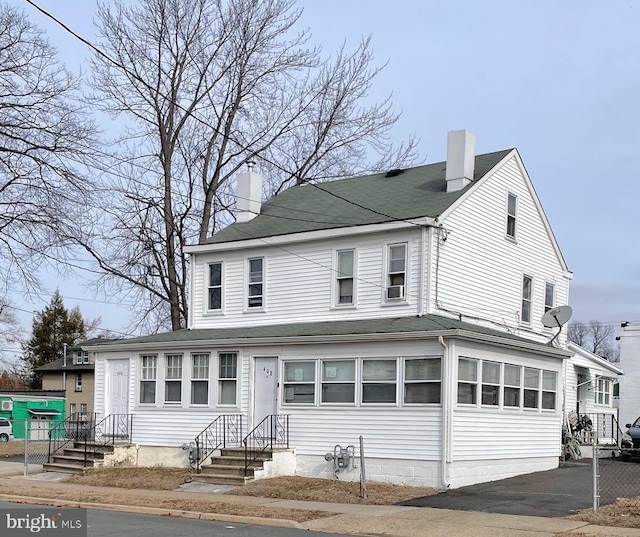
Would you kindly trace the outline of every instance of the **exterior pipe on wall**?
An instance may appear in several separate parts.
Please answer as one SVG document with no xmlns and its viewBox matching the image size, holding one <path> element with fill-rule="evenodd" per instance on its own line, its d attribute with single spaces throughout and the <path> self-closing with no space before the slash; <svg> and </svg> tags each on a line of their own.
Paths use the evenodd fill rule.
<svg viewBox="0 0 640 537">
<path fill-rule="evenodd" d="M 422 226 L 420 240 L 420 253 L 419 268 L 420 272 L 419 289 L 419 294 L 418 315 L 421 316 L 425 315 L 426 311 L 426 304 L 427 300 L 425 283 L 426 281 L 426 270 L 429 270 L 429 264 L 426 260 L 426 250 L 425 246 L 427 238 L 427 226 Z"/>
<path fill-rule="evenodd" d="M 448 373 L 450 368 L 449 353 L 449 347 L 445 342 L 443 336 L 438 336 L 438 340 L 444 350 L 442 363 L 443 371 L 442 385 L 445 389 L 443 391 L 442 420 L 442 427 L 441 440 L 442 444 L 441 463 L 441 470 L 442 482 L 445 488 L 449 488 L 450 484 L 448 477 L 448 455 L 450 424 L 450 416 L 451 412 L 450 403 L 450 393 L 449 384 L 447 380 L 449 376 Z"/>
</svg>

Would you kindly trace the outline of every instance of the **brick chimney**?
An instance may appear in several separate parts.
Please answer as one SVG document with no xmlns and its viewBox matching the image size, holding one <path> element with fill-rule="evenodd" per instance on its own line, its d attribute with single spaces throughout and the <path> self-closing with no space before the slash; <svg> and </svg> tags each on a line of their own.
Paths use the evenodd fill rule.
<svg viewBox="0 0 640 537">
<path fill-rule="evenodd" d="M 262 191 L 263 181 L 262 176 L 253 171 L 255 163 L 250 160 L 247 164 L 248 168 L 247 172 L 236 175 L 236 193 L 237 197 L 236 208 L 236 222 L 247 222 L 256 217 L 260 212 L 262 201 Z"/>
<path fill-rule="evenodd" d="M 467 130 L 449 131 L 447 139 L 447 151 L 446 172 L 445 176 L 447 184 L 447 192 L 453 192 L 461 190 L 473 181 L 475 162 L 475 136 Z"/>
</svg>

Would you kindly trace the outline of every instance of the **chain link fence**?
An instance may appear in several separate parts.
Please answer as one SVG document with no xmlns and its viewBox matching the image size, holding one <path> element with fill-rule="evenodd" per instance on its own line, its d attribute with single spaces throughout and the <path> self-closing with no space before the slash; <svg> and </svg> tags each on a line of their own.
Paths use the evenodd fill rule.
<svg viewBox="0 0 640 537">
<path fill-rule="evenodd" d="M 619 501 L 636 509 L 640 509 L 640 449 L 636 448 L 599 447 L 595 446 L 594 482 L 594 510 L 597 511 L 599 507 L 612 504 Z"/>
</svg>

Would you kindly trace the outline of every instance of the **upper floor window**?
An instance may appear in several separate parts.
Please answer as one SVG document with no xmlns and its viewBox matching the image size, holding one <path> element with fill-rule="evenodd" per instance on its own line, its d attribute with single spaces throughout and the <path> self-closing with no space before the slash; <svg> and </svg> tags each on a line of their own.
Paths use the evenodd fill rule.
<svg viewBox="0 0 640 537">
<path fill-rule="evenodd" d="M 156 393 L 157 367 L 157 355 L 141 355 L 140 403 L 155 403 Z"/>
<path fill-rule="evenodd" d="M 76 364 L 89 364 L 89 355 L 88 351 L 86 351 L 78 350 L 76 356 Z"/>
<path fill-rule="evenodd" d="M 404 299 L 406 295 L 405 289 L 406 283 L 406 266 L 407 244 L 395 244 L 388 247 L 388 262 L 387 279 L 386 296 L 387 300 L 393 300 Z"/>
<path fill-rule="evenodd" d="M 222 263 L 217 262 L 208 264 L 209 270 L 208 295 L 208 310 L 222 310 Z"/>
<path fill-rule="evenodd" d="M 337 305 L 352 305 L 354 302 L 354 251 L 352 250 L 337 251 Z"/>
<path fill-rule="evenodd" d="M 545 313 L 554 307 L 554 300 L 555 288 L 554 284 L 547 282 L 545 286 L 545 300 L 544 311 Z"/>
<path fill-rule="evenodd" d="M 75 376 L 75 391 L 77 392 L 81 392 L 82 390 L 82 381 L 83 381 L 81 373 L 77 373 Z"/>
<path fill-rule="evenodd" d="M 507 208 L 506 235 L 511 238 L 515 238 L 516 230 L 516 226 L 517 196 L 511 193 L 508 193 Z"/>
<path fill-rule="evenodd" d="M 172 403 L 177 403 L 181 401 L 182 383 L 182 354 L 169 354 L 165 356 L 166 367 L 165 380 L 165 402 Z"/>
<path fill-rule="evenodd" d="M 248 291 L 248 308 L 263 308 L 264 288 L 263 258 L 248 259 L 249 272 Z"/>
<path fill-rule="evenodd" d="M 525 323 L 530 323 L 531 321 L 532 290 L 532 277 L 525 275 L 523 276 L 522 291 L 521 318 L 521 321 Z"/>
</svg>

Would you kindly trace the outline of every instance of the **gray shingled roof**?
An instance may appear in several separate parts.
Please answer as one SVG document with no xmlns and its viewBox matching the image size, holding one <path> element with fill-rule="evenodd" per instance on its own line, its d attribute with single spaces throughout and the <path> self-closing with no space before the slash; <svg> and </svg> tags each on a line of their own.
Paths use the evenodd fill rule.
<svg viewBox="0 0 640 537">
<path fill-rule="evenodd" d="M 536 342 L 499 330 L 435 315 L 344 321 L 334 321 L 307 323 L 296 323 L 250 327 L 183 330 L 123 340 L 116 340 L 100 343 L 100 347 L 107 348 L 112 345 L 146 344 L 151 343 L 157 344 L 185 342 L 183 343 L 208 341 L 214 344 L 218 341 L 233 340 L 246 340 L 246 344 L 251 344 L 251 340 L 268 338 L 277 342 L 278 338 L 325 336 L 339 336 L 423 332 L 441 332 L 455 330 L 464 331 L 531 344 Z"/>
<path fill-rule="evenodd" d="M 220 243 L 325 229 L 380 223 L 423 217 L 435 217 L 440 215 L 468 190 L 474 186 L 474 182 L 458 192 L 446 193 L 445 162 L 441 162 L 407 169 L 395 177 L 386 177 L 384 173 L 345 179 L 313 185 L 294 186 L 263 203 L 260 215 L 247 223 L 236 223 L 227 227 L 206 240 L 205 243 Z M 509 153 L 511 149 L 476 156 L 474 180 L 480 179 Z"/>
<path fill-rule="evenodd" d="M 75 371 L 89 371 L 94 370 L 94 364 L 78 364 L 74 363 L 74 356 L 70 355 L 67 358 L 67 365 L 63 366 L 64 358 L 59 358 L 53 361 L 43 365 L 35 369 L 36 371 L 43 372 Z M 99 341 L 96 338 L 95 342 Z"/>
</svg>

